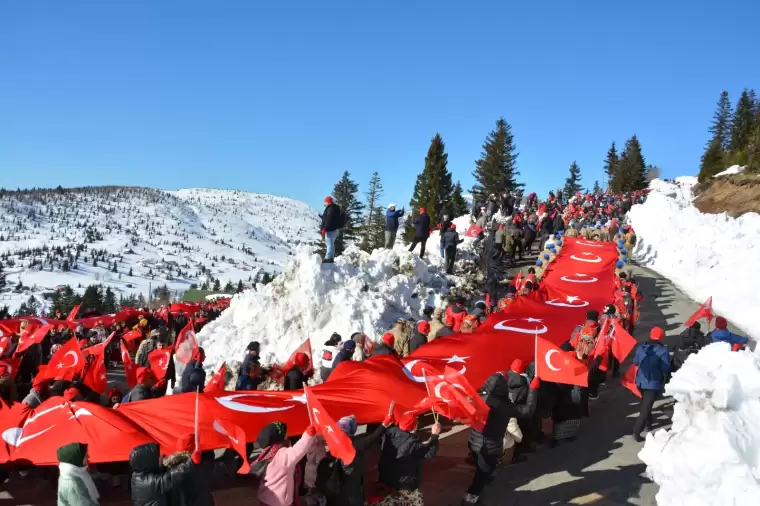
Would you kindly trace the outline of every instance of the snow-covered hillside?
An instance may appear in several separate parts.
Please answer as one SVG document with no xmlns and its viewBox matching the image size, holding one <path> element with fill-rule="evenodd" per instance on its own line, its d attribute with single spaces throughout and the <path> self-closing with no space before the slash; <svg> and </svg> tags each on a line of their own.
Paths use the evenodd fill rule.
<svg viewBox="0 0 760 506">
<path fill-rule="evenodd" d="M 755 339 L 760 339 L 760 331 L 757 326 L 755 312 L 760 305 L 760 293 L 755 285 L 760 277 L 760 215 L 749 212 L 736 219 L 724 214 L 704 214 L 692 204 L 692 190 L 696 183 L 696 178 L 684 177 L 670 183 L 657 179 L 650 184 L 652 191 L 644 205 L 634 205 L 628 216 L 637 234 L 638 241 L 633 257 L 641 264 L 651 268 L 671 280 L 693 299 L 701 302 L 712 296 L 715 310 Z"/>
<path fill-rule="evenodd" d="M 263 272 L 273 274 L 281 271 L 298 245 L 315 245 L 319 240 L 319 220 L 317 212 L 300 202 L 288 198 L 239 191 L 196 189 L 172 191 L 127 187 L 96 187 L 92 188 L 0 192 L 0 260 L 7 285 L 0 289 L 0 306 L 9 305 L 12 312 L 32 295 L 38 297 L 60 285 L 69 285 L 73 288 L 98 283 L 111 287 L 117 295 L 147 294 L 150 286 L 166 285 L 179 296 L 194 283 L 200 287 L 205 281 L 212 289 L 216 279 L 223 286 L 228 282 L 251 286 Z M 15 288 L 20 282 L 24 288 L 18 292 Z"/>
</svg>

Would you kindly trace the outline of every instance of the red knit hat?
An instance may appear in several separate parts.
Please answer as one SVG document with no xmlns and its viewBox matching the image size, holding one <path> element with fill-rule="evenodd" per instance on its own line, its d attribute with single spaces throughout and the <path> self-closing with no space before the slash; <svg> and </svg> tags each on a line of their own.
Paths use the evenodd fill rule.
<svg viewBox="0 0 760 506">
<path fill-rule="evenodd" d="M 663 339 L 664 335 L 664 332 L 662 328 L 658 327 L 653 327 L 650 332 L 650 339 L 655 340 L 659 340 Z"/>
<path fill-rule="evenodd" d="M 333 199 L 332 197 L 328 195 L 329 196 L 325 197 L 324 202 L 328 204 L 332 204 L 333 203 Z"/>
<path fill-rule="evenodd" d="M 526 367 L 524 363 L 521 359 L 515 359 L 512 363 L 510 368 L 511 370 L 512 371 L 516 373 L 521 374 L 525 373 Z"/>
<path fill-rule="evenodd" d="M 420 333 L 424 335 L 427 335 L 430 331 L 430 325 L 428 321 L 423 320 L 419 322 L 418 323 L 417 328 Z"/>
<path fill-rule="evenodd" d="M 419 211 L 420 213 L 424 213 L 426 212 L 426 208 L 422 207 L 421 207 Z"/>
<path fill-rule="evenodd" d="M 295 355 L 294 360 L 295 365 L 296 365 L 303 368 L 308 366 L 310 362 L 309 358 L 307 354 L 302 352 L 300 352 Z"/>
<path fill-rule="evenodd" d="M 382 342 L 387 346 L 393 348 L 395 343 L 395 336 L 390 332 L 386 332 L 382 337 Z"/>
<path fill-rule="evenodd" d="M 723 317 L 718 316 L 715 321 L 716 329 L 727 329 L 727 324 L 728 324 L 727 320 Z"/>
</svg>

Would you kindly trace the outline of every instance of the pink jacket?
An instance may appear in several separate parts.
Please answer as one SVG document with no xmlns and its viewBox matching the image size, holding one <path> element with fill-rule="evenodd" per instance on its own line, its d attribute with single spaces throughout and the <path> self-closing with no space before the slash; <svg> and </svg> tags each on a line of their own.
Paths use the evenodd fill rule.
<svg viewBox="0 0 760 506">
<path fill-rule="evenodd" d="M 258 488 L 257 497 L 262 504 L 269 506 L 293 506 L 295 491 L 294 478 L 296 465 L 307 454 L 316 439 L 304 432 L 303 436 L 294 446 L 281 448 L 276 454 L 267 467 L 264 477 Z"/>
</svg>

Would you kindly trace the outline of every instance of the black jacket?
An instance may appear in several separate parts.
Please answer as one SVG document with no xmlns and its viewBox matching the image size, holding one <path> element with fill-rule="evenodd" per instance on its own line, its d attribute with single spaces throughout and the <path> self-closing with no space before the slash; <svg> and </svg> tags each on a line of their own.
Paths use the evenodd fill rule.
<svg viewBox="0 0 760 506">
<path fill-rule="evenodd" d="M 427 337 L 419 332 L 417 329 L 415 329 L 410 339 L 409 348 L 410 353 L 414 351 L 423 345 L 427 343 Z"/>
<path fill-rule="evenodd" d="M 177 317 L 174 321 L 174 329 L 177 336 L 178 336 L 181 331 L 187 326 L 188 322 L 188 318 L 183 314 Z"/>
<path fill-rule="evenodd" d="M 195 360 L 191 360 L 187 365 L 183 371 L 181 381 L 181 389 L 183 393 L 194 392 L 200 387 L 200 392 L 203 393 L 206 379 L 206 374 L 202 365 Z"/>
<path fill-rule="evenodd" d="M 288 391 L 292 390 L 296 390 L 303 391 L 303 386 L 307 381 L 306 377 L 299 367 L 294 366 L 286 373 L 284 381 L 284 390 Z"/>
<path fill-rule="evenodd" d="M 194 465 L 190 459 L 169 470 L 162 470 L 160 466 L 160 457 L 159 446 L 155 443 L 148 443 L 135 447 L 130 454 L 130 464 L 133 470 L 131 478 L 131 496 L 133 506 L 165 506 L 169 504 L 170 494 L 181 485 L 182 481 L 191 477 L 191 472 Z"/>
<path fill-rule="evenodd" d="M 333 362 L 332 371 L 341 363 L 345 361 L 352 361 L 353 353 L 346 350 L 341 349 L 336 356 Z"/>
<path fill-rule="evenodd" d="M 437 339 L 441 337 L 445 337 L 447 336 L 454 335 L 455 333 L 451 327 L 445 325 L 439 329 L 438 330 L 433 338 Z"/>
<path fill-rule="evenodd" d="M 341 208 L 337 204 L 333 203 L 325 207 L 322 217 L 321 230 L 330 231 L 334 231 L 340 229 L 344 226 Z"/>
<path fill-rule="evenodd" d="M 471 428 L 468 440 L 469 446 L 472 451 L 477 453 L 481 452 L 490 455 L 497 456 L 501 454 L 503 447 L 503 440 L 510 418 L 529 418 L 533 413 L 535 409 L 537 394 L 535 390 L 530 390 L 526 397 L 526 403 L 521 405 L 514 404 L 510 398 L 510 390 L 507 378 L 498 372 L 489 377 L 484 387 L 485 393 L 483 397 L 490 409 L 483 432 Z"/>
<path fill-rule="evenodd" d="M 444 248 L 456 248 L 458 244 L 464 242 L 459 236 L 456 230 L 450 228 L 442 234 L 441 242 Z"/>
<path fill-rule="evenodd" d="M 398 356 L 394 348 L 389 347 L 383 343 L 380 343 L 375 345 L 374 349 L 371 356 L 389 355 Z"/>
<path fill-rule="evenodd" d="M 379 464 L 379 477 L 381 482 L 392 489 L 401 490 L 416 490 L 420 487 L 423 461 L 434 457 L 438 449 L 438 436 L 432 436 L 428 444 L 421 442 L 415 434 L 405 432 L 394 425 L 386 430 L 381 443 L 381 454 Z"/>
<path fill-rule="evenodd" d="M 382 436 L 386 430 L 383 425 L 379 425 L 373 432 L 362 437 L 353 437 L 352 441 L 356 454 L 354 459 L 351 464 L 342 468 L 341 490 L 340 497 L 334 498 L 328 498 L 327 502 L 328 506 L 362 506 L 365 504 L 364 485 L 365 463 L 365 451 L 375 444 Z"/>
<path fill-rule="evenodd" d="M 418 238 L 427 238 L 430 233 L 430 218 L 427 213 L 423 213 L 418 216 L 414 219 L 415 229 L 415 236 Z"/>
<path fill-rule="evenodd" d="M 191 466 L 188 478 L 183 480 L 180 484 L 171 491 L 171 506 L 214 506 L 214 500 L 211 490 L 211 476 L 214 470 L 214 461 L 215 459 L 213 451 L 203 451 L 200 464 Z M 166 463 L 169 471 L 170 471 L 190 460 L 190 452 L 183 452 L 171 456 Z"/>
</svg>

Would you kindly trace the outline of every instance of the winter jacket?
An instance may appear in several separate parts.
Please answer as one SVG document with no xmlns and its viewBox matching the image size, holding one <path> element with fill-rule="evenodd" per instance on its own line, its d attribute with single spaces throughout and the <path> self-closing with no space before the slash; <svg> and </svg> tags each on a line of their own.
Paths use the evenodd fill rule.
<svg viewBox="0 0 760 506">
<path fill-rule="evenodd" d="M 334 360 L 333 365 L 333 370 L 341 363 L 347 361 L 351 361 L 353 357 L 353 351 L 346 350 L 342 349 L 342 350 L 338 352 Z"/>
<path fill-rule="evenodd" d="M 57 506 L 97 506 L 99 503 L 92 500 L 88 492 L 87 487 L 83 481 L 79 477 L 72 475 L 61 475 L 58 480 L 57 501 Z"/>
<path fill-rule="evenodd" d="M 390 332 L 394 335 L 394 348 L 397 354 L 401 357 L 403 357 L 409 354 L 409 342 L 411 335 L 412 328 L 411 324 L 404 320 L 401 322 L 397 322 L 391 330 Z"/>
<path fill-rule="evenodd" d="M 445 317 L 445 321 L 446 325 L 452 328 L 454 332 L 459 332 L 462 323 L 467 313 L 466 309 L 460 304 L 454 304 L 449 306 L 446 310 Z"/>
<path fill-rule="evenodd" d="M 188 318 L 183 314 L 184 315 L 180 315 L 175 319 L 174 323 L 174 327 L 175 333 L 178 337 L 180 333 L 187 325 L 188 323 Z"/>
<path fill-rule="evenodd" d="M 530 390 L 525 404 L 519 405 L 512 402 L 507 378 L 502 373 L 495 373 L 489 377 L 484 387 L 485 394 L 483 398 L 490 409 L 485 425 L 482 431 L 471 429 L 469 434 L 468 443 L 471 451 L 496 456 L 500 455 L 503 449 L 503 439 L 511 418 L 529 418 L 535 410 L 537 395 L 537 390 Z"/>
<path fill-rule="evenodd" d="M 33 389 L 29 391 L 22 401 L 22 403 L 33 409 L 39 406 L 43 401 L 39 393 Z"/>
<path fill-rule="evenodd" d="M 334 231 L 343 228 L 344 224 L 343 215 L 340 207 L 337 204 L 333 203 L 325 207 L 322 217 L 321 230 L 330 231 Z"/>
<path fill-rule="evenodd" d="M 432 340 L 436 339 L 438 331 L 446 326 L 439 316 L 438 318 L 434 318 L 430 320 L 430 331 L 428 335 L 428 342 L 432 341 Z"/>
<path fill-rule="evenodd" d="M 420 487 L 423 461 L 434 457 L 438 450 L 438 436 L 433 435 L 428 443 L 422 443 L 416 435 L 402 430 L 395 425 L 386 430 L 381 443 L 381 454 L 379 464 L 379 478 L 381 482 L 392 489 L 401 490 L 416 490 Z"/>
<path fill-rule="evenodd" d="M 269 506 L 292 506 L 294 501 L 295 489 L 294 475 L 296 466 L 306 455 L 316 441 L 314 437 L 305 432 L 299 441 L 291 447 L 283 447 L 278 450 L 268 465 L 258 488 L 257 496 L 260 502 Z"/>
<path fill-rule="evenodd" d="M 437 330 L 435 334 L 434 339 L 438 339 L 439 338 L 448 336 L 453 335 L 456 333 L 450 326 L 444 325 Z M 431 332 L 432 334 L 432 329 Z"/>
<path fill-rule="evenodd" d="M 746 345 L 748 342 L 748 338 L 746 337 L 735 334 L 726 329 L 716 329 L 710 332 L 710 336 L 713 343 L 718 342 L 726 342 L 732 344 L 737 344 Z"/>
<path fill-rule="evenodd" d="M 710 338 L 705 335 L 702 331 L 694 328 L 687 328 L 680 334 L 681 342 L 679 348 L 689 349 L 694 348 L 700 349 L 711 342 Z"/>
<path fill-rule="evenodd" d="M 328 369 L 334 369 L 334 362 L 337 357 L 339 347 L 330 345 L 324 345 L 322 352 L 321 367 Z"/>
<path fill-rule="evenodd" d="M 289 391 L 294 390 L 303 391 L 303 385 L 307 383 L 307 378 L 304 374 L 299 367 L 293 366 L 286 374 L 284 380 L 284 390 Z"/>
<path fill-rule="evenodd" d="M 137 384 L 128 394 L 128 402 L 134 402 L 151 399 L 155 397 L 155 393 L 154 389 L 141 384 Z"/>
<path fill-rule="evenodd" d="M 414 219 L 415 231 L 415 237 L 420 238 L 425 238 L 429 237 L 430 231 L 430 216 L 426 213 L 422 213 Z"/>
<path fill-rule="evenodd" d="M 148 365 L 148 356 L 151 352 L 155 350 L 156 344 L 156 339 L 144 339 L 140 344 L 136 353 L 135 358 L 135 364 L 139 367 L 144 367 Z"/>
<path fill-rule="evenodd" d="M 252 370 L 259 365 L 259 357 L 253 355 L 247 352 L 241 365 L 240 374 L 241 376 L 245 375 L 249 375 Z"/>
<path fill-rule="evenodd" d="M 389 347 L 383 343 L 377 343 L 375 346 L 371 356 L 372 357 L 383 355 L 392 355 L 398 357 L 398 355 L 395 349 Z"/>
<path fill-rule="evenodd" d="M 364 485 L 365 465 L 365 459 L 366 451 L 378 441 L 382 437 L 386 430 L 383 425 L 379 425 L 374 431 L 362 437 L 352 437 L 352 443 L 356 452 L 355 458 L 350 465 L 343 465 L 340 496 L 336 498 L 328 498 L 327 506 L 363 506 L 365 503 Z"/>
<path fill-rule="evenodd" d="M 214 506 L 214 500 L 211 490 L 211 476 L 214 470 L 215 455 L 213 451 L 204 451 L 201 455 L 201 463 L 191 467 L 187 478 L 182 480 L 180 484 L 171 491 L 171 506 Z M 182 452 L 169 456 L 164 462 L 166 468 L 170 471 L 189 461 L 191 456 L 190 452 Z"/>
<path fill-rule="evenodd" d="M 640 389 L 661 391 L 665 385 L 666 378 L 670 371 L 670 357 L 667 348 L 660 341 L 649 341 L 638 346 L 634 357 L 634 365 L 638 366 L 638 370 L 635 381 L 636 384 Z"/>
<path fill-rule="evenodd" d="M 182 393 L 195 392 L 200 388 L 200 393 L 203 393 L 206 379 L 206 374 L 202 365 L 195 360 L 191 360 L 187 365 L 183 371 L 181 379 L 181 389 Z"/>
<path fill-rule="evenodd" d="M 404 214 L 404 210 L 392 210 L 388 209 L 385 216 L 386 220 L 386 231 L 397 231 L 399 226 L 399 220 Z"/>
<path fill-rule="evenodd" d="M 412 336 L 410 340 L 409 349 L 409 353 L 413 352 L 417 349 L 423 345 L 427 343 L 427 337 L 421 333 L 416 329 L 415 329 Z"/>
<path fill-rule="evenodd" d="M 131 485 L 131 496 L 133 506 L 167 506 L 170 502 L 170 494 L 181 486 L 183 480 L 191 478 L 194 465 L 189 459 L 173 468 L 163 471 L 160 466 L 160 457 L 159 446 L 155 443 L 148 443 L 135 447 L 130 454 L 130 464 L 132 468 Z"/>
<path fill-rule="evenodd" d="M 459 238 L 459 236 L 456 230 L 450 228 L 442 235 L 441 242 L 444 248 L 456 248 L 458 244 L 459 244 L 465 241 Z"/>
</svg>

